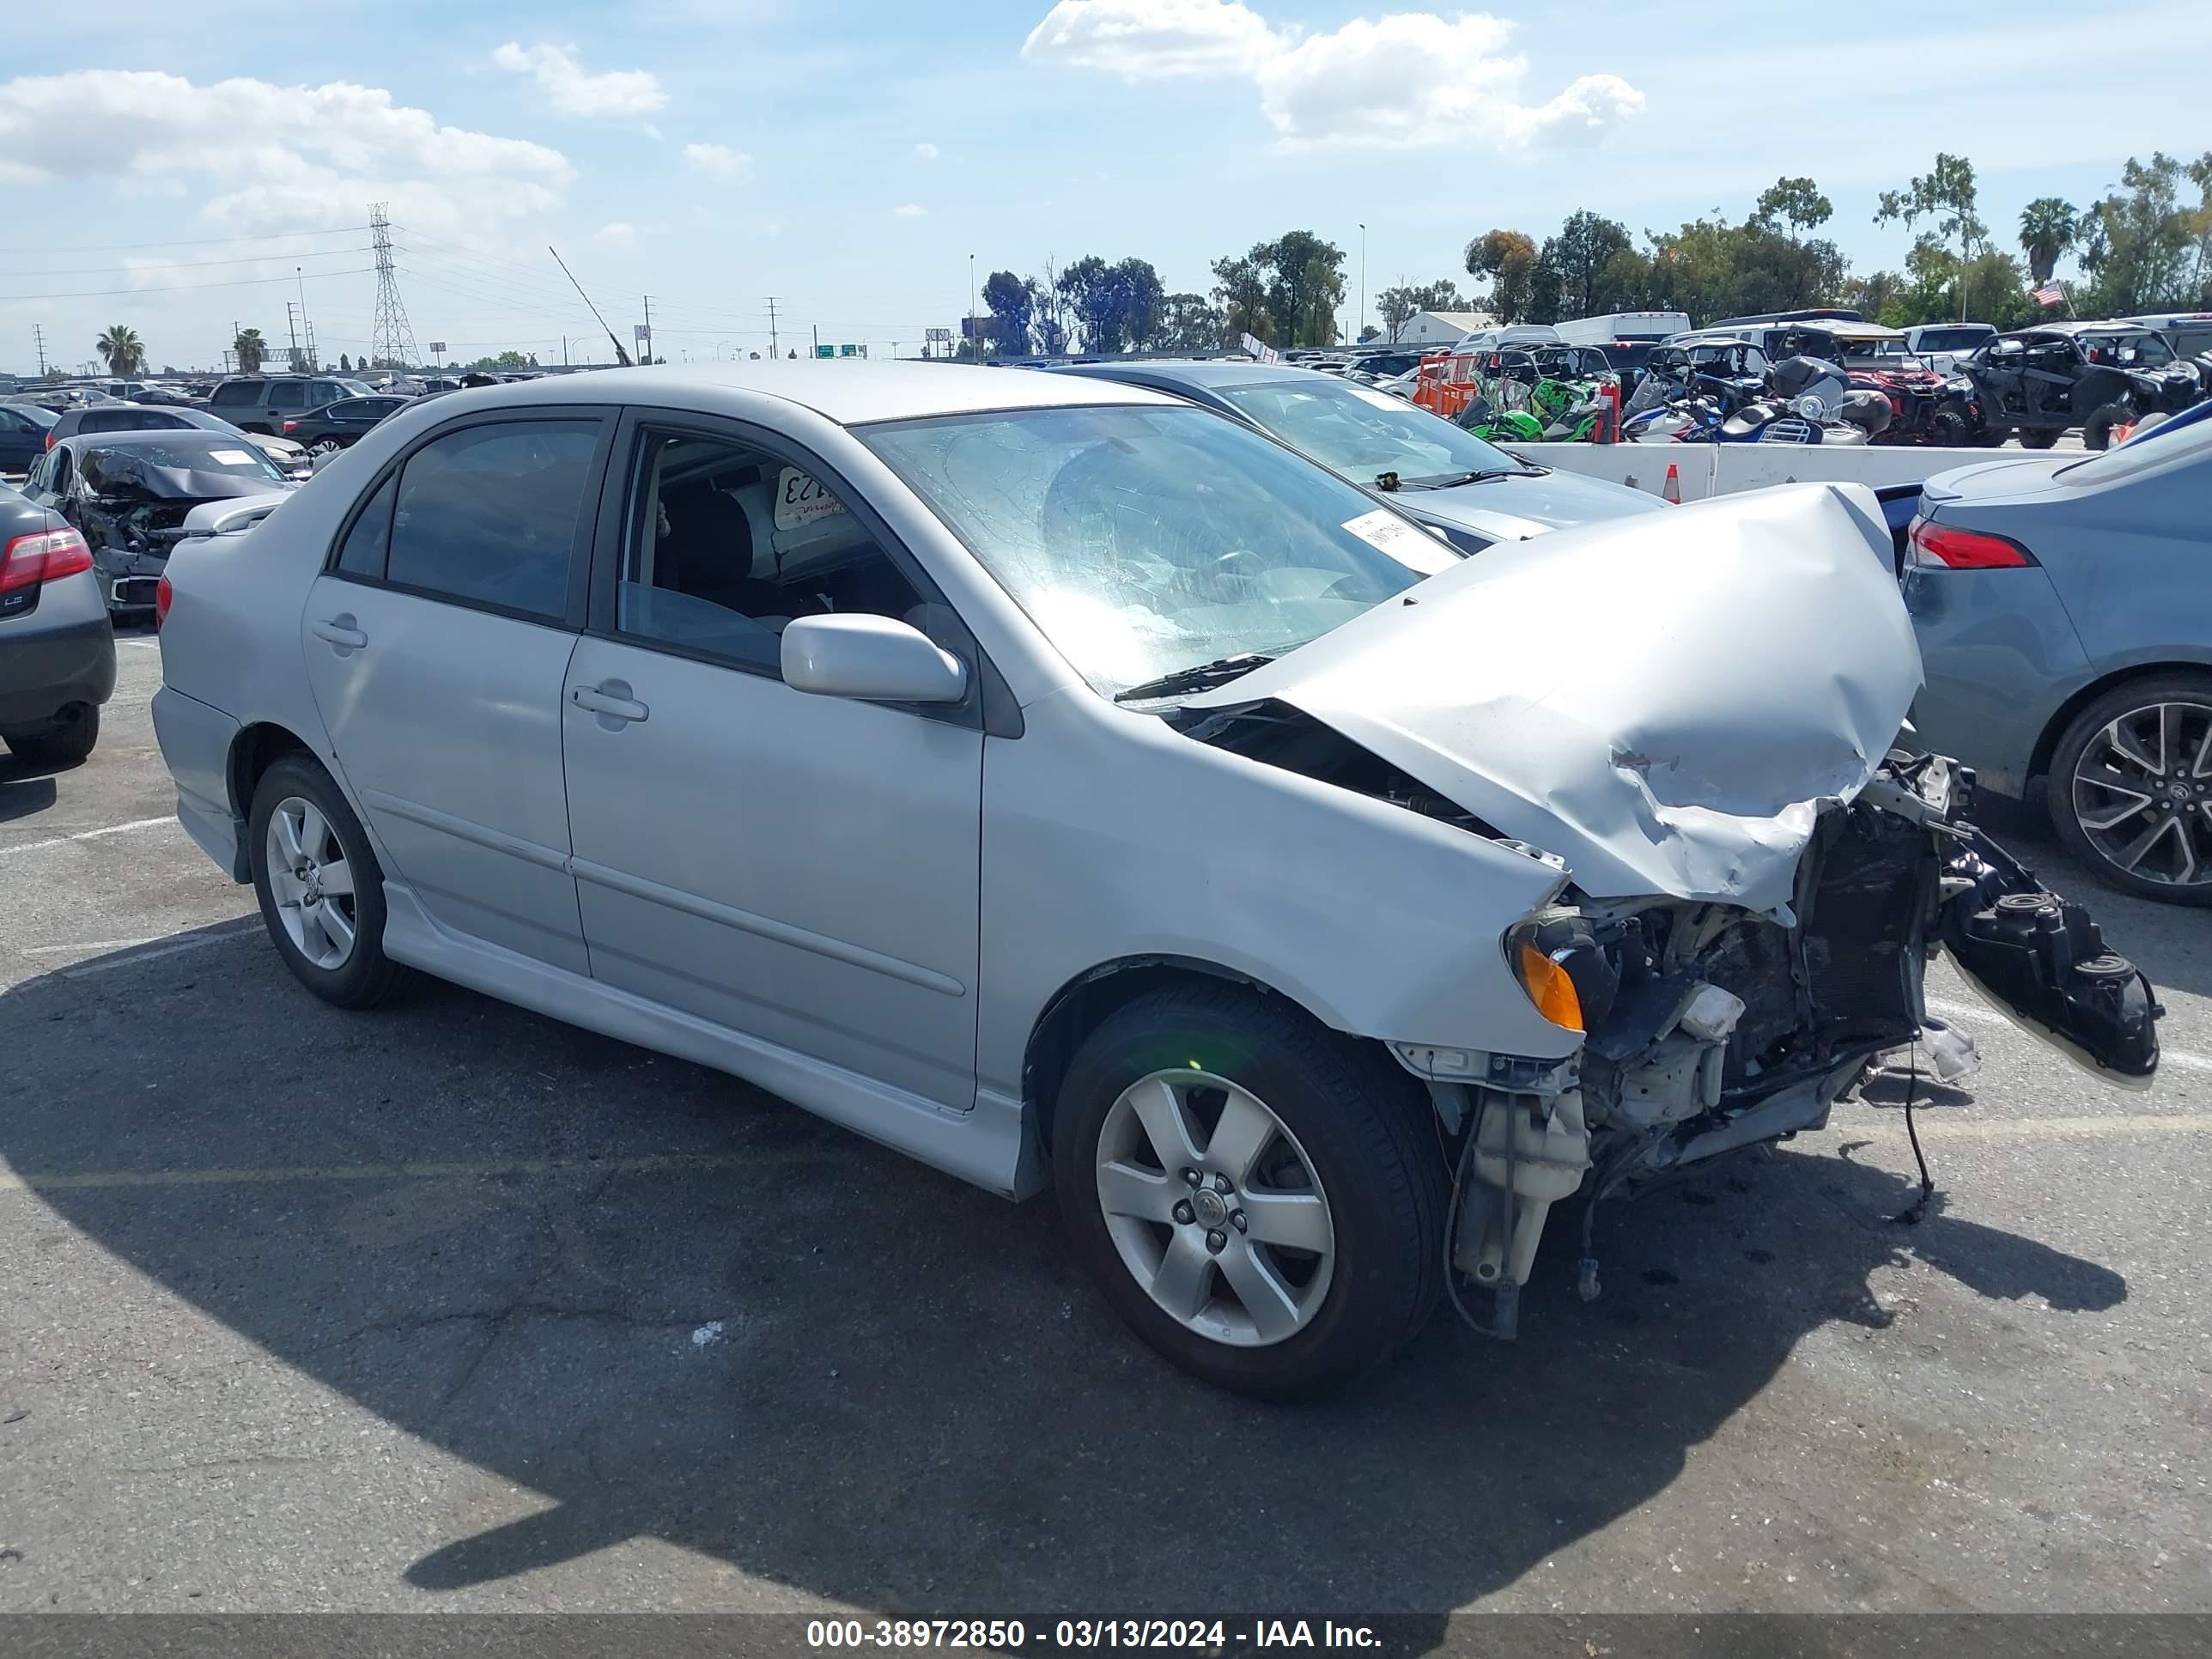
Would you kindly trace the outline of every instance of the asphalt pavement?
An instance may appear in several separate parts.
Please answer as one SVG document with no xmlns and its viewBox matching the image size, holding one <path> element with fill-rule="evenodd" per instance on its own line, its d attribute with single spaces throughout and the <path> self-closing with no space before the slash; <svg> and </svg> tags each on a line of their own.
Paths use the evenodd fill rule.
<svg viewBox="0 0 2212 1659">
<path fill-rule="evenodd" d="M 1178 1613 L 1319 1605 L 1376 1612 L 2212 1610 L 2212 1327 L 2198 1274 L 2212 1251 L 2212 939 L 2205 917 L 2098 890 L 2021 813 L 1996 826 L 2153 973 L 2170 1010 L 2156 1091 L 2124 1095 L 2089 1080 L 1984 1011 L 1946 973 L 1935 996 L 1981 1046 L 1983 1072 L 1919 1115 L 1941 1195 L 1922 1225 L 1898 1225 L 1913 1166 L 1895 1093 L 1838 1111 L 1832 1128 L 1601 1217 L 1601 1297 L 1576 1298 L 1573 1249 L 1551 1240 L 1509 1346 L 1439 1319 L 1400 1364 L 1352 1395 L 1316 1408 L 1263 1408 L 1185 1380 L 1128 1337 L 1068 1260 L 1049 1200 L 1016 1207 L 888 1154 L 733 1080 L 441 986 L 373 1015 L 336 1012 L 298 988 L 260 935 L 251 906 L 178 830 L 147 714 L 159 647 L 134 636 L 90 763 L 50 775 L 0 758 L 0 1610 L 854 1610 L 866 1614 Z"/>
</svg>

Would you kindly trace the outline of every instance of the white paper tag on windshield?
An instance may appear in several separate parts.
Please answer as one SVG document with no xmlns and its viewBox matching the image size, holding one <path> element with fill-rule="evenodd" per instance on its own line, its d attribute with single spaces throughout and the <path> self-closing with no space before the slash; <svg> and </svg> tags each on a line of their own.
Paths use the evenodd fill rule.
<svg viewBox="0 0 2212 1659">
<path fill-rule="evenodd" d="M 1389 511 L 1380 508 L 1344 522 L 1340 527 L 1408 567 L 1432 574 L 1459 562 L 1453 551 L 1432 536 Z"/>
<path fill-rule="evenodd" d="M 786 466 L 781 470 L 774 514 L 775 527 L 780 530 L 794 529 L 823 517 L 844 512 L 842 503 L 817 480 L 796 468 Z"/>
<path fill-rule="evenodd" d="M 222 449 L 208 451 L 210 459 L 220 465 L 252 465 L 252 457 L 246 452 L 234 449 Z"/>
<path fill-rule="evenodd" d="M 1402 413 L 1415 407 L 1405 400 L 1364 386 L 1347 382 L 1346 388 L 1359 399 L 1374 406 L 1393 413 Z"/>
</svg>

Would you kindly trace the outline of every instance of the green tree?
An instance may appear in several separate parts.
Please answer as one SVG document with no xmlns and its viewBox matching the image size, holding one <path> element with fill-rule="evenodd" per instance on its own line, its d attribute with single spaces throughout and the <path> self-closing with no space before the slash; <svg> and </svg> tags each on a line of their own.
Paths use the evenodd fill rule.
<svg viewBox="0 0 2212 1659">
<path fill-rule="evenodd" d="M 2020 243 L 2028 259 L 2030 273 L 2038 285 L 2050 282 L 2059 258 L 2075 246 L 2081 230 L 2081 216 L 2070 203 L 2058 197 L 2045 196 L 2027 203 L 2020 217 Z"/>
<path fill-rule="evenodd" d="M 1291 231 L 1273 241 L 1255 246 L 1251 254 L 1269 273 L 1267 304 L 1283 337 L 1273 343 L 1286 345 L 1334 343 L 1337 332 L 1335 317 L 1345 296 L 1341 272 L 1343 250 L 1308 231 Z"/>
<path fill-rule="evenodd" d="M 107 363 L 110 374 L 120 376 L 137 373 L 144 364 L 144 349 L 137 332 L 126 325 L 115 324 L 104 331 L 96 341 L 96 349 Z"/>
<path fill-rule="evenodd" d="M 238 371 L 242 374 L 258 373 L 264 359 L 266 346 L 260 331 L 253 328 L 241 329 L 236 333 L 232 348 L 236 358 Z"/>
<path fill-rule="evenodd" d="M 997 349 L 1004 355 L 1020 356 L 1028 354 L 1036 301 L 1032 284 L 1007 270 L 991 273 L 983 284 L 981 296 L 992 314 L 992 330 Z"/>
<path fill-rule="evenodd" d="M 1522 232 L 1500 228 L 1490 231 L 1468 243 L 1462 258 L 1468 275 L 1490 281 L 1492 287 L 1483 306 L 1504 323 L 1518 323 L 1527 319 L 1539 252 L 1534 240 Z"/>
<path fill-rule="evenodd" d="M 1073 262 L 1059 273 L 1055 286 L 1080 328 L 1085 350 L 1110 350 L 1115 349 L 1115 302 L 1111 286 L 1111 269 L 1103 258 L 1092 254 Z"/>
<path fill-rule="evenodd" d="M 1547 268 L 1556 275 L 1559 295 L 1557 306 L 1573 317 L 1598 315 L 1619 308 L 1606 284 L 1606 271 L 1616 255 L 1633 248 L 1626 227 L 1588 210 L 1578 210 L 1567 217 L 1559 233 L 1545 242 L 1538 261 L 1540 269 Z"/>
<path fill-rule="evenodd" d="M 1254 253 L 1242 256 L 1224 256 L 1213 261 L 1211 268 L 1217 282 L 1211 294 L 1223 313 L 1225 335 L 1231 339 L 1247 332 L 1261 340 L 1267 340 L 1274 327 L 1267 306 L 1267 272 Z"/>
<path fill-rule="evenodd" d="M 2083 216 L 2078 258 L 2093 286 L 2076 303 L 2084 314 L 2124 315 L 2192 306 L 2203 299 L 2207 237 L 2212 227 L 2212 152 L 2186 167 L 2174 158 L 2155 151 L 2148 164 L 2130 157 L 2124 166 L 2120 187 L 2091 205 Z M 2197 208 L 2184 207 L 2180 190 L 2185 180 L 2196 185 L 2204 199 Z"/>
<path fill-rule="evenodd" d="M 1958 270 L 1963 272 L 1973 257 L 1975 244 L 1986 241 L 1987 228 L 1977 214 L 1978 190 L 1972 164 L 1966 158 L 1939 152 L 1929 173 L 1912 178 L 1905 190 L 1881 191 L 1874 222 L 1880 224 L 1900 218 L 1910 230 L 1923 217 L 1933 219 L 1942 237 L 1958 239 Z M 1968 299 L 1968 285 L 1962 281 L 1958 287 L 1958 316 L 1964 319 Z"/>
<path fill-rule="evenodd" d="M 1108 272 L 1108 285 L 1112 299 L 1112 323 L 1120 345 L 1129 349 L 1148 349 L 1155 347 L 1164 328 L 1166 294 L 1157 270 L 1149 261 L 1131 256 L 1118 262 Z"/>
<path fill-rule="evenodd" d="M 1832 216 L 1832 204 L 1809 178 L 1781 178 L 1759 197 L 1748 225 L 1756 229 L 1771 229 L 1778 221 L 1788 226 L 1793 239 L 1827 222 Z"/>
<path fill-rule="evenodd" d="M 1423 311 L 1460 311 L 1469 307 L 1452 280 L 1445 279 L 1426 284 L 1402 285 L 1386 288 L 1376 296 L 1376 310 L 1384 324 L 1389 340 L 1395 343 L 1400 331 L 1414 314 Z"/>
<path fill-rule="evenodd" d="M 1164 318 L 1159 343 L 1166 349 L 1188 353 L 1220 349 L 1225 342 L 1227 319 L 1222 308 L 1200 294 L 1180 293 L 1166 296 L 1164 305 Z"/>
</svg>

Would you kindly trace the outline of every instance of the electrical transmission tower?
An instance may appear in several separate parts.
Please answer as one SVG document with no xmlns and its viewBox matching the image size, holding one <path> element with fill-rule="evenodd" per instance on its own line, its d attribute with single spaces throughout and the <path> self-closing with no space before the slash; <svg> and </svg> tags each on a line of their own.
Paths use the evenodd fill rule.
<svg viewBox="0 0 2212 1659">
<path fill-rule="evenodd" d="M 398 289 L 390 227 L 384 203 L 372 205 L 370 221 L 378 284 L 371 349 L 373 362 L 402 368 L 414 367 L 417 360 L 417 349 L 408 317 Z"/>
</svg>

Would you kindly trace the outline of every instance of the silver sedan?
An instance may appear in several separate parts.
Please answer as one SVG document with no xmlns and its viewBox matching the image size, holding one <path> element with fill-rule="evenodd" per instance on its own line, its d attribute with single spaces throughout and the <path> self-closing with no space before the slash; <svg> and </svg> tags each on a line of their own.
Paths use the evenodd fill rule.
<svg viewBox="0 0 2212 1659">
<path fill-rule="evenodd" d="M 1141 1337 L 1210 1381 L 1267 1396 L 1326 1391 L 1398 1349 L 1448 1291 L 1467 1318 L 1509 1336 L 1551 1206 L 1581 1190 L 1594 1202 L 1819 1121 L 1878 1052 L 1911 1040 L 1923 1020 L 1918 966 L 1940 945 L 1997 998 L 2105 1074 L 2147 1082 L 2158 1060 L 2149 985 L 2122 959 L 2054 954 L 2095 928 L 1962 821 L 1948 764 L 1893 748 L 1921 674 L 1878 506 L 1867 493 L 1811 485 L 1553 533 L 1464 558 L 1435 533 L 1246 424 L 1135 386 L 951 367 L 766 364 L 599 374 L 453 393 L 382 422 L 252 528 L 187 540 L 173 556 L 155 725 L 186 830 L 258 899 L 275 949 L 317 995 L 362 1008 L 422 972 L 749 1079 L 884 1144 L 1015 1199 L 1055 1188 L 1075 1253 Z"/>
</svg>

